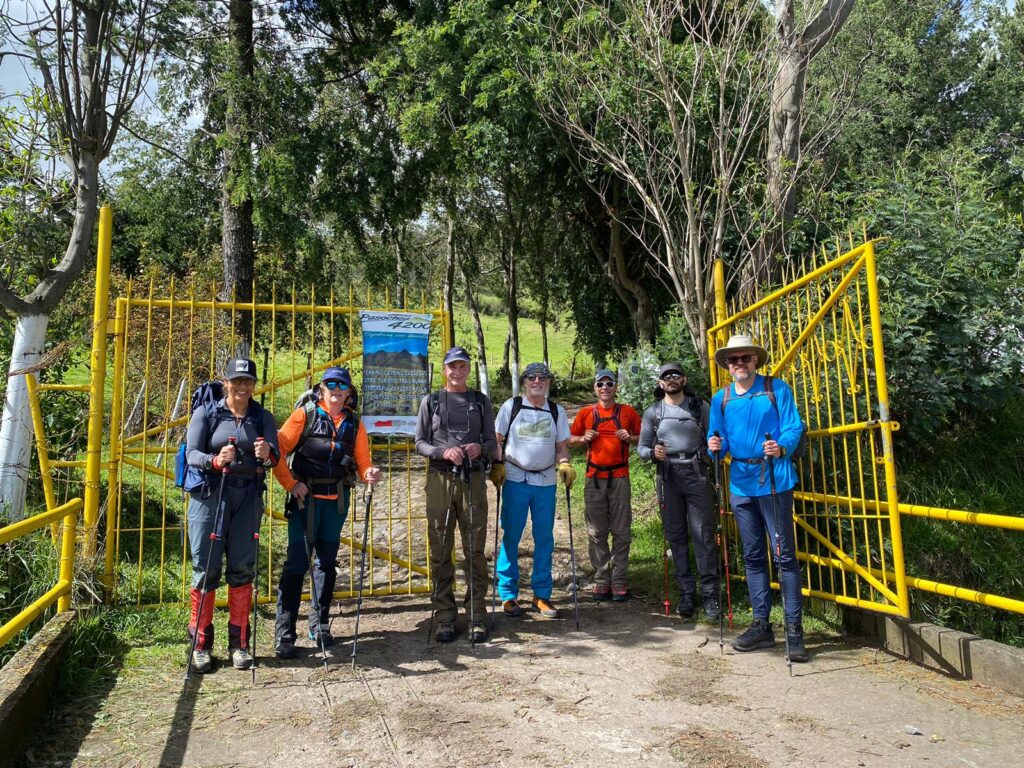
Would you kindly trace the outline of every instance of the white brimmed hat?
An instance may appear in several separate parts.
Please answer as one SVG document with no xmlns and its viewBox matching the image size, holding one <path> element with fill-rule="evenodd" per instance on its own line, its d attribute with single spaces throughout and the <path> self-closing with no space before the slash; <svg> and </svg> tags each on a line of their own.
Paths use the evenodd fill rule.
<svg viewBox="0 0 1024 768">
<path fill-rule="evenodd" d="M 728 364 L 726 358 L 729 354 L 740 351 L 749 351 L 755 353 L 757 358 L 756 367 L 759 368 L 766 363 L 768 356 L 767 351 L 754 340 L 751 336 L 743 334 L 737 334 L 730 337 L 725 347 L 716 350 L 715 355 L 715 361 L 717 365 L 723 368 L 728 368 Z"/>
</svg>

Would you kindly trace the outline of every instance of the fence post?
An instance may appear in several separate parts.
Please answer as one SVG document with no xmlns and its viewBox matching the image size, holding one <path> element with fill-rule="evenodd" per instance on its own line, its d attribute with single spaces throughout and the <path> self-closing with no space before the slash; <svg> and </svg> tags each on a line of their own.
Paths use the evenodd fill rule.
<svg viewBox="0 0 1024 768">
<path fill-rule="evenodd" d="M 893 447 L 893 427 L 890 415 L 879 298 L 878 294 L 877 271 L 873 241 L 867 241 L 865 255 L 871 327 L 871 347 L 874 359 L 876 385 L 878 401 L 880 431 L 882 440 L 884 470 L 890 522 L 890 531 L 899 610 L 904 617 L 910 616 L 908 589 L 906 577 Z"/>
<path fill-rule="evenodd" d="M 110 466 L 108 470 L 108 497 L 110 501 L 107 510 L 103 577 L 104 601 L 108 603 L 114 599 L 114 557 L 117 517 L 120 512 L 119 494 L 121 451 L 121 444 L 123 437 L 123 405 L 124 345 L 128 311 L 128 301 L 123 298 L 117 298 L 114 323 L 110 331 L 113 336 L 114 350 L 111 417 L 110 424 Z"/>
<path fill-rule="evenodd" d="M 86 551 L 89 557 L 95 555 L 100 491 L 101 458 L 104 417 L 104 390 L 106 367 L 106 353 L 112 231 L 112 208 L 107 204 L 100 209 L 99 231 L 90 364 L 90 400 L 83 517 L 86 537 Z"/>
</svg>

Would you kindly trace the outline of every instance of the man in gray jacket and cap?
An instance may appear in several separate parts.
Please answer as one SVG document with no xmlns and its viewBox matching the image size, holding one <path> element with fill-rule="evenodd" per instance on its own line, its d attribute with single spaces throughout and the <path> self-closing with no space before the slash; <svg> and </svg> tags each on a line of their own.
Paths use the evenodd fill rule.
<svg viewBox="0 0 1024 768">
<path fill-rule="evenodd" d="M 705 615 L 709 623 L 718 621 L 720 613 L 719 594 L 720 567 L 715 535 L 716 526 L 713 490 L 707 475 L 705 443 L 704 437 L 709 419 L 709 406 L 687 387 L 683 366 L 677 362 L 668 362 L 661 366 L 654 404 L 645 410 L 637 452 L 641 458 L 657 462 L 657 488 L 664 534 L 672 553 L 680 596 L 677 612 L 683 618 L 691 618 L 696 610 L 696 580 L 689 567 L 689 538 L 692 538 Z"/>
</svg>

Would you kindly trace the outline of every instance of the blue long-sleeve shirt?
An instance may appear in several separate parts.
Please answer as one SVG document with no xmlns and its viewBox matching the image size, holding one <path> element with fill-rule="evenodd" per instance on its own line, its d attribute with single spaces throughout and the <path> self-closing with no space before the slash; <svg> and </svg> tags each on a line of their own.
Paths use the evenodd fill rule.
<svg viewBox="0 0 1024 768">
<path fill-rule="evenodd" d="M 789 457 L 799 444 L 803 428 L 791 388 L 777 377 L 772 380 L 778 412 L 772 405 L 764 386 L 764 376 L 758 374 L 753 385 L 746 393 L 737 394 L 734 383 L 730 383 L 730 398 L 724 414 L 722 409 L 723 391 L 717 392 L 711 400 L 708 439 L 718 432 L 722 440 L 722 456 L 729 452 L 734 458 L 751 459 L 765 456 L 762 447 L 767 432 L 785 450 L 786 456 L 774 460 L 775 489 L 780 492 L 794 488 L 797 480 L 796 471 Z M 765 466 L 732 461 L 729 472 L 731 493 L 743 496 L 762 496 L 770 493 L 770 481 Z M 763 481 L 759 483 L 763 470 Z"/>
</svg>

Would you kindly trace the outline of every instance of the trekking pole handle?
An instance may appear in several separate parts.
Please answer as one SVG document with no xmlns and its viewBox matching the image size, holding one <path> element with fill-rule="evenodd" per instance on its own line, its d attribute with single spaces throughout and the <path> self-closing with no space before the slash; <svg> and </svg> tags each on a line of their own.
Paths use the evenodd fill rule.
<svg viewBox="0 0 1024 768">
<path fill-rule="evenodd" d="M 239 450 L 237 446 L 238 441 L 236 436 L 229 436 L 228 439 L 229 446 L 234 447 L 235 449 L 235 460 L 230 463 L 235 463 L 239 461 Z M 226 464 L 222 469 L 222 474 L 226 476 L 229 472 L 229 468 L 230 464 Z"/>
</svg>

